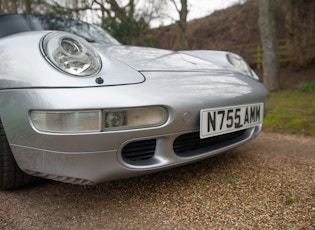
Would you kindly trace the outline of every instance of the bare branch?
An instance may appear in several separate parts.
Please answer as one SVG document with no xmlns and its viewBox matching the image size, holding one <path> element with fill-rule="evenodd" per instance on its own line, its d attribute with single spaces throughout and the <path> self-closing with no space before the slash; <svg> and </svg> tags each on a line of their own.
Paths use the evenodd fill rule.
<svg viewBox="0 0 315 230">
<path fill-rule="evenodd" d="M 179 11 L 180 13 L 180 10 L 176 2 L 174 1 L 176 0 L 170 0 L 173 4 L 175 7 L 178 13 Z"/>
</svg>

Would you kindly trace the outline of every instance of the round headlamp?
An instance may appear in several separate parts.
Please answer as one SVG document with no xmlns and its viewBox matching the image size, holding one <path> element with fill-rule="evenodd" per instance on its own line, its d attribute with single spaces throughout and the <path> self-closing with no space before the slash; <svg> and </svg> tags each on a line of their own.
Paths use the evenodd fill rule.
<svg viewBox="0 0 315 230">
<path fill-rule="evenodd" d="M 231 64 L 235 67 L 235 69 L 243 74 L 251 77 L 257 80 L 258 80 L 258 78 L 256 74 L 254 74 L 254 73 L 248 65 L 244 60 L 243 58 L 236 54 L 232 53 L 228 53 L 227 56 L 227 58 Z"/>
<path fill-rule="evenodd" d="M 100 58 L 91 45 L 85 40 L 75 35 L 63 32 L 53 32 L 46 35 L 42 40 L 41 45 L 41 49 L 43 54 L 48 61 L 52 65 L 59 70 L 66 73 L 77 76 L 89 76 L 94 74 L 100 71 L 101 67 L 101 62 Z"/>
</svg>

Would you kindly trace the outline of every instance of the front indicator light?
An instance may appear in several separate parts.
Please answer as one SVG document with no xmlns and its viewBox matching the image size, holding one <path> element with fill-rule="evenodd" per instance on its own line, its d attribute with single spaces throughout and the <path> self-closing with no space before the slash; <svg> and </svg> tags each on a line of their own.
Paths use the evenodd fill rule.
<svg viewBox="0 0 315 230">
<path fill-rule="evenodd" d="M 133 129 L 155 127 L 160 126 L 166 122 L 168 118 L 167 111 L 162 107 L 148 107 L 144 108 L 132 108 L 118 109 L 96 110 L 68 111 L 31 111 L 30 116 L 33 127 L 37 130 L 42 132 L 57 133 L 82 133 L 101 132 Z"/>
<path fill-rule="evenodd" d="M 101 122 L 102 118 L 101 110 L 91 110 L 87 111 L 31 111 L 31 119 L 34 126 L 37 130 L 45 132 L 58 133 L 71 133 L 94 132 L 100 132 L 102 128 Z"/>
<path fill-rule="evenodd" d="M 141 108 L 119 109 L 115 109 L 105 110 L 104 114 L 105 120 L 105 125 L 104 130 L 112 130 L 131 129 L 151 127 L 155 127 L 161 125 L 165 123 L 167 119 L 167 113 L 165 109 L 161 107 L 151 107 L 149 108 Z"/>
</svg>

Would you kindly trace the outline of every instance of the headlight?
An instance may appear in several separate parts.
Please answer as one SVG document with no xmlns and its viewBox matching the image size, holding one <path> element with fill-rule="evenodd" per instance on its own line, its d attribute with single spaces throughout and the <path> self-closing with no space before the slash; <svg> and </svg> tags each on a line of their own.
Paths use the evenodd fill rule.
<svg viewBox="0 0 315 230">
<path fill-rule="evenodd" d="M 52 32 L 45 36 L 42 40 L 41 45 L 41 49 L 43 54 L 48 61 L 50 63 L 55 67 L 60 70 L 69 74 L 77 76 L 87 76 L 92 75 L 98 72 L 101 68 L 101 61 L 98 55 L 94 50 L 92 46 L 85 40 L 75 35 L 63 32 Z"/>
<path fill-rule="evenodd" d="M 255 73 L 253 73 L 253 72 L 246 62 L 245 62 L 243 58 L 238 55 L 232 53 L 228 53 L 227 56 L 227 58 L 232 65 L 236 68 L 236 70 L 240 72 L 257 80 L 259 80 L 259 79 Z"/>
<path fill-rule="evenodd" d="M 161 107 L 147 107 L 143 108 L 133 108 L 119 109 L 97 110 L 67 111 L 30 111 L 30 117 L 34 128 L 42 132 L 59 133 L 74 133 L 101 132 L 119 130 L 127 130 L 141 128 L 156 127 L 165 123 L 168 117 L 165 109 Z"/>
</svg>

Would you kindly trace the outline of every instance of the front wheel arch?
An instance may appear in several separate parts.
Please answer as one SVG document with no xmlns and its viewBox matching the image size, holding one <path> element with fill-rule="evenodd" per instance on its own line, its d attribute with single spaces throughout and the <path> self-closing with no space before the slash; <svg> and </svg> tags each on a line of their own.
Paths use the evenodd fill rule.
<svg viewBox="0 0 315 230">
<path fill-rule="evenodd" d="M 8 190 L 28 185 L 35 183 L 41 180 L 41 178 L 31 176 L 22 171 L 17 164 L 13 155 L 10 148 L 1 119 L 0 120 L 0 189 L 3 190 Z"/>
</svg>

